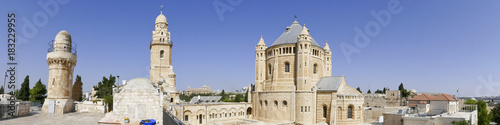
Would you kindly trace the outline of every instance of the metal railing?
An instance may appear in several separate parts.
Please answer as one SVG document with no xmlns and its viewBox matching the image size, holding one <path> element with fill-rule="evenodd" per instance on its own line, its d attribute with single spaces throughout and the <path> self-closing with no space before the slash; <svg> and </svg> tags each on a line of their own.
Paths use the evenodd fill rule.
<svg viewBox="0 0 500 125">
<path fill-rule="evenodd" d="M 462 105 L 464 106 L 460 108 L 460 112 L 471 112 L 477 110 L 477 105 L 472 105 L 464 104 L 466 105 Z"/>
<path fill-rule="evenodd" d="M 169 41 L 165 42 L 155 42 L 155 44 L 169 44 L 173 45 L 173 41 Z M 152 45 L 154 40 L 151 40 L 150 43 L 150 45 Z"/>
<path fill-rule="evenodd" d="M 49 44 L 48 53 L 53 52 L 54 52 L 54 40 L 50 40 L 52 41 L 49 41 L 48 46 Z M 72 43 L 71 51 L 70 51 L 72 54 L 77 55 L 77 49 L 76 51 L 77 44 L 73 42 Z"/>
</svg>

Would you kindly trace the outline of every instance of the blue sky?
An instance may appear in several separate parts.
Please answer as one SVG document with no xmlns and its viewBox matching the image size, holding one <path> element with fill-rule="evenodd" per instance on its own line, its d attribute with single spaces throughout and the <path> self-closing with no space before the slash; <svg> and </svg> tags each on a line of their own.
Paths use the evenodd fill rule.
<svg viewBox="0 0 500 125">
<path fill-rule="evenodd" d="M 177 0 L 131 1 L 61 0 L 62 4 L 55 0 L 43 0 L 37 1 L 25 0 L 7 1 L 0 1 L 1 22 L 0 39 L 6 41 L 7 13 L 16 12 L 18 36 L 26 39 L 17 42 L 18 76 L 19 85 L 25 75 L 30 75 L 31 87 L 39 78 L 46 85 L 48 76 L 48 67 L 46 63 L 48 44 L 60 30 L 67 30 L 72 36 L 73 42 L 77 44 L 78 60 L 74 73 L 82 76 L 84 91 L 88 91 L 101 80 L 103 76 L 119 75 L 121 81 L 139 77 L 149 78 L 149 47 L 155 19 L 160 14 L 160 5 L 165 5 L 163 13 L 167 18 L 173 43 L 173 65 L 177 78 L 177 89 L 184 90 L 188 87 L 198 87 L 208 85 L 215 89 L 231 90 L 240 88 L 254 82 L 254 58 L 255 46 L 262 35 L 267 45 L 271 45 L 294 19 L 295 14 L 301 24 L 305 23 L 310 30 L 312 36 L 322 46 L 327 40 L 333 53 L 333 75 L 342 75 L 346 77 L 348 84 L 353 87 L 360 87 L 363 91 L 381 89 L 385 86 L 395 90 L 402 81 L 407 89 L 415 89 L 420 92 L 439 92 L 453 94 L 460 88 L 460 96 L 483 96 L 500 95 L 500 29 L 500 1 L 456 1 L 452 0 L 434 1 L 428 0 L 422 1 L 401 0 L 399 6 L 401 10 L 398 14 L 391 13 L 391 19 L 385 27 L 381 25 L 378 34 L 369 37 L 370 42 L 361 46 L 355 44 L 355 27 L 365 30 L 366 25 L 377 21 L 370 12 L 388 11 L 388 0 L 312 1 L 282 0 L 278 1 L 236 0 L 234 4 L 224 0 L 185 1 Z M 46 3 L 56 1 L 59 10 L 53 13 L 44 10 L 38 2 Z M 0 60 L 1 69 L 6 70 L 7 55 L 6 44 L 2 44 Z M 34 26 L 38 33 L 28 33 L 22 28 L 35 21 L 42 22 Z M 349 56 L 341 50 L 348 45 L 355 47 L 357 52 Z M 214 3 L 226 9 L 225 13 L 218 13 Z M 40 17 L 45 14 L 47 21 Z"/>
</svg>

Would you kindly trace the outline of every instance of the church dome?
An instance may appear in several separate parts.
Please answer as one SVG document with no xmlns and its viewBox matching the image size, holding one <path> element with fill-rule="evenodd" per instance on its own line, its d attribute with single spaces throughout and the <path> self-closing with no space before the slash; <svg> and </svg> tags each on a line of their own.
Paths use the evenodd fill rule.
<svg viewBox="0 0 500 125">
<path fill-rule="evenodd" d="M 161 23 L 159 22 L 167 23 L 167 20 L 165 16 L 161 13 L 161 14 L 157 16 L 155 23 Z"/>
<path fill-rule="evenodd" d="M 279 45 L 288 44 L 296 44 L 297 42 L 297 37 L 302 33 L 303 27 L 295 20 L 292 24 L 286 28 L 285 32 L 283 32 L 281 36 L 269 47 L 271 47 Z M 312 36 L 310 36 L 311 40 L 311 45 L 319 47 L 321 47 L 314 39 Z M 307 30 L 307 34 L 309 34 L 309 31 L 306 27 L 305 29 Z M 305 30 L 304 32 L 306 32 Z"/>
<path fill-rule="evenodd" d="M 62 43 L 71 42 L 71 37 L 69 33 L 67 31 L 63 30 L 61 31 L 56 35 L 55 39 L 55 43 Z"/>
</svg>

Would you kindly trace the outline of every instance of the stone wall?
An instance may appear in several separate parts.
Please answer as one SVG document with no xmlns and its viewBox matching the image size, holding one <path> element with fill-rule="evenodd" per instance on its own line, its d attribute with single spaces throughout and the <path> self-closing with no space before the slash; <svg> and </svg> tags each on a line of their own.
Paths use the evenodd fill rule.
<svg viewBox="0 0 500 125">
<path fill-rule="evenodd" d="M 76 112 L 85 113 L 83 112 L 100 113 L 105 113 L 105 105 L 100 101 L 96 103 L 94 103 L 91 101 L 86 101 L 84 102 L 75 102 L 75 108 Z"/>
<path fill-rule="evenodd" d="M 229 103 L 221 102 L 223 103 L 218 103 L 196 104 L 181 104 L 172 106 L 172 111 L 169 113 L 175 114 L 178 119 L 187 124 L 196 125 L 209 125 L 216 124 L 243 119 L 250 119 L 251 113 L 246 111 L 251 111 L 251 103 Z"/>
<path fill-rule="evenodd" d="M 374 94 L 368 93 L 363 93 L 364 98 L 364 102 L 363 107 L 376 107 L 380 108 L 381 107 L 385 107 L 386 105 L 386 95 L 384 94 L 378 94 L 372 93 Z"/>
<path fill-rule="evenodd" d="M 29 114 L 30 112 L 30 102 L 28 101 L 16 101 L 15 104 L 15 111 L 14 116 L 24 116 Z M 10 108 L 8 104 L 0 104 L 0 119 L 10 118 L 12 117 L 8 114 L 10 110 L 9 108 Z"/>
</svg>

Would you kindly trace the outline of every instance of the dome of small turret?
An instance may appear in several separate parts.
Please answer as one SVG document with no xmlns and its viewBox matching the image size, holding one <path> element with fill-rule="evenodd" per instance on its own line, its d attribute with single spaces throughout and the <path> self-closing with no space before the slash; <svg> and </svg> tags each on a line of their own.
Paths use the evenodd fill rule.
<svg viewBox="0 0 500 125">
<path fill-rule="evenodd" d="M 67 31 L 63 30 L 61 31 L 56 35 L 55 39 L 55 43 L 69 43 L 67 42 L 71 43 L 71 37 L 69 33 Z"/>
<path fill-rule="evenodd" d="M 167 23 L 167 20 L 165 16 L 161 13 L 161 14 L 157 16 L 155 23 L 161 23 L 159 22 L 166 23 Z"/>
</svg>

